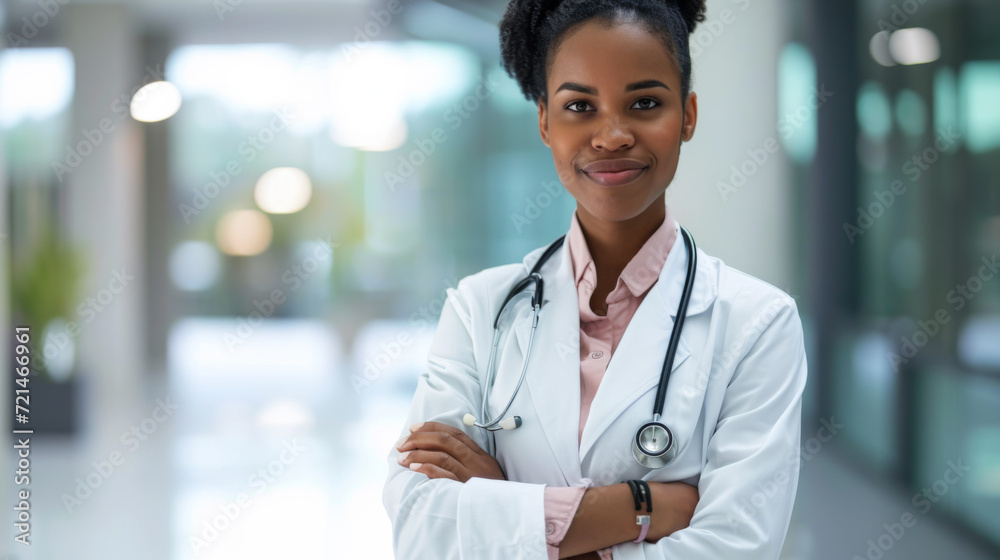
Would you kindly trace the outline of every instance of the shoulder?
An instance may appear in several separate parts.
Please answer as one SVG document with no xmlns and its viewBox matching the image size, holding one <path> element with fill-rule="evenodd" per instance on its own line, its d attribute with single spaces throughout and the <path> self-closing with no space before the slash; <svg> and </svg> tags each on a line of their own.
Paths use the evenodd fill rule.
<svg viewBox="0 0 1000 560">
<path fill-rule="evenodd" d="M 519 262 L 490 267 L 461 278 L 455 287 L 447 289 L 448 299 L 462 318 L 474 323 L 482 316 L 487 316 L 493 314 L 491 310 L 499 306 L 498 298 L 504 297 L 513 285 L 526 275 L 526 269 L 523 263 Z"/>
<path fill-rule="evenodd" d="M 728 265 L 719 258 L 705 255 L 706 264 L 716 272 L 718 296 L 716 304 L 728 314 L 731 323 L 742 324 L 741 331 L 753 330 L 758 334 L 773 323 L 781 320 L 783 329 L 787 329 L 786 334 L 797 330 L 801 337 L 801 324 L 795 299 L 785 291 L 768 282 Z"/>
<path fill-rule="evenodd" d="M 769 379 L 771 383 L 781 384 L 788 383 L 795 379 L 802 386 L 806 375 L 804 330 L 795 299 L 783 290 L 766 281 L 727 265 L 719 259 L 709 256 L 718 272 L 718 298 L 715 303 L 713 313 L 720 313 L 719 317 L 712 316 L 712 320 L 724 326 L 720 349 L 720 361 L 732 365 L 735 376 L 736 367 L 752 354 L 758 360 L 765 359 L 775 364 L 774 373 L 785 372 L 786 367 L 797 367 L 795 376 L 783 374 L 772 376 L 762 372 L 760 379 Z"/>
</svg>

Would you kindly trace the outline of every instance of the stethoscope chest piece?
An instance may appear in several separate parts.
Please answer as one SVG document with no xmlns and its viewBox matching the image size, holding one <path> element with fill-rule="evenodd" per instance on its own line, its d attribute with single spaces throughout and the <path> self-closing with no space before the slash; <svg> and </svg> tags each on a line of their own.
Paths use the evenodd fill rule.
<svg viewBox="0 0 1000 560">
<path fill-rule="evenodd" d="M 662 468 L 671 462 L 677 453 L 677 446 L 670 430 L 663 424 L 657 421 L 652 421 L 643 425 L 637 432 L 632 444 L 632 452 L 635 459 L 645 467 L 653 469 Z"/>
</svg>

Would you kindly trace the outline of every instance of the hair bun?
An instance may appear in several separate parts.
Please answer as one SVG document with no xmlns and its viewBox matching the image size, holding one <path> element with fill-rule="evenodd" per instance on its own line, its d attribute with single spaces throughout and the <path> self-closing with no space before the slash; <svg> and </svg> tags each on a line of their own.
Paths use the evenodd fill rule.
<svg viewBox="0 0 1000 560">
<path fill-rule="evenodd" d="M 530 99 L 536 99 L 544 92 L 538 91 L 537 76 L 539 66 L 544 67 L 544 62 L 538 62 L 536 57 L 540 51 L 539 39 L 544 25 L 549 14 L 556 9 L 563 0 L 510 0 L 499 24 L 501 57 L 504 69 L 518 84 L 523 93 Z"/>
<path fill-rule="evenodd" d="M 693 33 L 697 23 L 706 21 L 706 0 L 668 0 L 667 3 L 678 7 L 688 29 L 688 34 Z"/>
</svg>

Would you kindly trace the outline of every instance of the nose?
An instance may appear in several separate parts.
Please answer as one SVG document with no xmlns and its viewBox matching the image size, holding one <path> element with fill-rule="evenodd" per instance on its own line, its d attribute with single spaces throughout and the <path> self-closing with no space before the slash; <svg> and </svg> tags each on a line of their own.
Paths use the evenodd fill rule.
<svg viewBox="0 0 1000 560">
<path fill-rule="evenodd" d="M 620 149 L 626 149 L 631 147 L 634 143 L 634 136 L 627 126 L 623 125 L 621 121 L 617 118 L 610 118 L 604 120 L 602 124 L 592 137 L 592 147 L 596 150 L 616 151 Z"/>
</svg>

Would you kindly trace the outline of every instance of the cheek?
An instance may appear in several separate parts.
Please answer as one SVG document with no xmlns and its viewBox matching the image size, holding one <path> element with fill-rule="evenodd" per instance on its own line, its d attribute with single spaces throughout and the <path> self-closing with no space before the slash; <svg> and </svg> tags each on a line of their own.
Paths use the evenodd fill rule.
<svg viewBox="0 0 1000 560">
<path fill-rule="evenodd" d="M 572 167 L 575 155 L 580 152 L 580 146 L 572 140 L 564 136 L 560 136 L 559 139 L 550 143 L 550 147 L 554 164 L 560 175 L 567 173 L 572 173 Z"/>
</svg>

